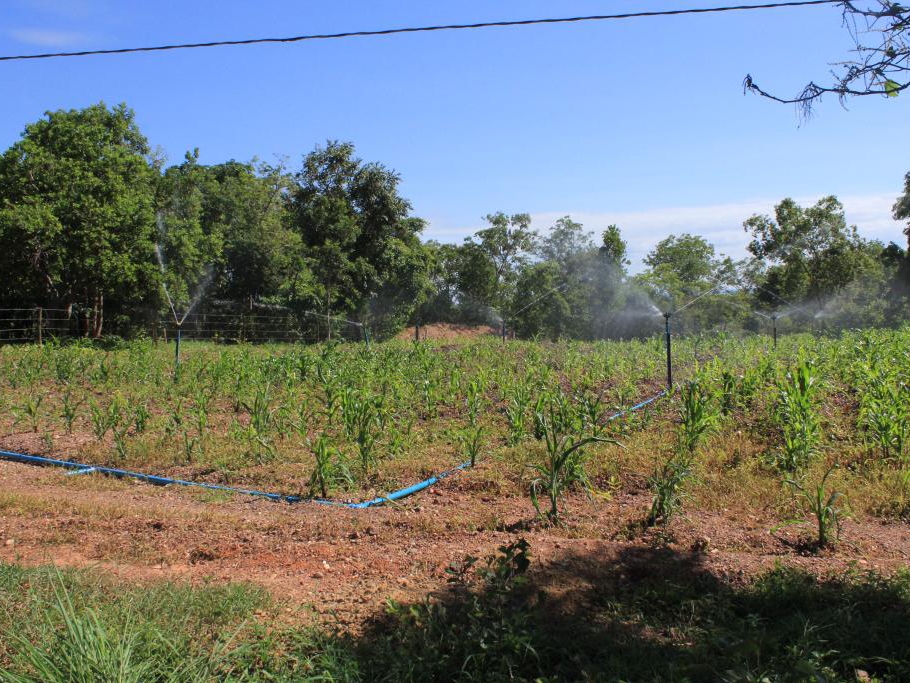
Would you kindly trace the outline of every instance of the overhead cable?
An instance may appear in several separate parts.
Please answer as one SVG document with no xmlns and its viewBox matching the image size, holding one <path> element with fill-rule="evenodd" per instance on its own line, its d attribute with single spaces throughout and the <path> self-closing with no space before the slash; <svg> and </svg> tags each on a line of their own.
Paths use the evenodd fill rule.
<svg viewBox="0 0 910 683">
<path fill-rule="evenodd" d="M 269 37 L 176 44 L 33 54 L 10 55 L 0 56 L 0 61 L 12 61 L 167 51 L 174 50 L 262 44 L 291 43 L 297 42 L 362 37 L 372 37 L 414 33 L 555 24 L 559 24 L 628 19 L 708 14 L 726 12 L 841 4 L 844 0 L 794 0 L 759 4 L 633 12 L 617 14 L 498 21 L 367 30 L 279 37 Z"/>
</svg>

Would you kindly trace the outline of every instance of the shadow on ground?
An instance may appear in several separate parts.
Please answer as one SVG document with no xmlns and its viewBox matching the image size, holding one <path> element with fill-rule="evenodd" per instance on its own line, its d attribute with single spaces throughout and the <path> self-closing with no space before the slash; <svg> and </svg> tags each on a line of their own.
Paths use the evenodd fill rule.
<svg viewBox="0 0 910 683">
<path fill-rule="evenodd" d="M 484 680 L 773 681 L 910 680 L 910 574 L 886 578 L 857 571 L 823 581 L 799 570 L 779 567 L 746 585 L 722 580 L 703 568 L 702 555 L 661 548 L 630 548 L 610 557 L 570 553 L 543 567 L 527 566 L 530 551 L 521 544 L 506 547 L 497 558 L 453 572 L 454 588 L 417 604 L 393 606 L 389 613 L 373 619 L 357 642 L 350 642 L 367 680 Z"/>
</svg>

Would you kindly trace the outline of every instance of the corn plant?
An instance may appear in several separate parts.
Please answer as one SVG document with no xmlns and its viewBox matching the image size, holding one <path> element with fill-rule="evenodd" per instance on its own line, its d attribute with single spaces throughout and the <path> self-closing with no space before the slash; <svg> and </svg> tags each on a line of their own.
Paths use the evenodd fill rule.
<svg viewBox="0 0 910 683">
<path fill-rule="evenodd" d="M 356 443 L 360 462 L 361 473 L 365 477 L 372 473 L 376 466 L 375 446 L 380 434 L 380 422 L 377 397 L 369 396 L 364 396 L 351 387 L 346 387 L 341 396 L 341 412 L 344 429 L 347 437 Z"/>
<path fill-rule="evenodd" d="M 906 445 L 910 439 L 910 391 L 906 385 L 898 383 L 895 378 L 875 374 L 866 381 L 860 408 L 859 421 L 867 440 L 876 446 L 885 460 L 895 458 L 903 462 Z"/>
<path fill-rule="evenodd" d="M 257 461 L 261 464 L 275 455 L 275 448 L 271 439 L 271 433 L 275 411 L 272 405 L 270 393 L 270 383 L 258 388 L 251 403 L 244 403 L 244 408 L 249 412 L 250 422 L 246 430 L 246 438 Z"/>
<path fill-rule="evenodd" d="M 122 461 L 126 459 L 127 449 L 126 439 L 130 426 L 129 422 L 123 421 L 117 424 L 112 426 L 111 431 L 114 439 L 115 451 L 119 459 Z"/>
<path fill-rule="evenodd" d="M 169 415 L 167 424 L 165 426 L 165 434 L 168 436 L 172 436 L 182 429 L 184 421 L 183 401 L 178 399 L 173 406 Z"/>
<path fill-rule="evenodd" d="M 722 415 L 726 417 L 733 413 L 738 406 L 739 402 L 739 387 L 741 379 L 736 376 L 728 370 L 724 370 L 721 375 L 721 399 L 720 410 Z"/>
<path fill-rule="evenodd" d="M 603 430 L 603 421 L 604 405 L 602 402 L 602 393 L 597 394 L 587 391 L 580 391 L 576 397 L 582 417 L 586 427 L 590 429 L 593 435 L 598 436 Z"/>
<path fill-rule="evenodd" d="M 839 539 L 841 518 L 846 514 L 845 504 L 846 498 L 843 493 L 835 491 L 828 491 L 826 484 L 831 473 L 839 467 L 836 462 L 826 472 L 820 481 L 814 486 L 807 487 L 795 479 L 786 479 L 785 483 L 793 489 L 804 510 L 811 514 L 816 527 L 816 542 L 819 548 L 826 547 Z M 774 528 L 772 532 L 789 525 L 809 523 L 809 520 L 790 520 Z"/>
<path fill-rule="evenodd" d="M 680 454 L 671 458 L 653 475 L 648 480 L 649 486 L 653 493 L 652 504 L 646 522 L 648 526 L 653 526 L 659 523 L 666 524 L 681 507 L 685 495 L 684 488 L 685 482 L 693 476 L 693 467 L 692 460 L 686 454 Z"/>
<path fill-rule="evenodd" d="M 529 466 L 537 475 L 530 483 L 530 498 L 535 509 L 540 516 L 539 492 L 547 493 L 549 500 L 549 509 L 545 515 L 551 523 L 559 523 L 559 501 L 572 486 L 579 484 L 587 491 L 591 488 L 584 469 L 584 447 L 595 442 L 618 444 L 616 440 L 595 436 L 577 437 L 575 433 L 579 426 L 571 406 L 561 390 L 538 399 L 534 415 L 535 431 L 541 435 L 546 447 L 545 461 Z"/>
<path fill-rule="evenodd" d="M 102 408 L 99 404 L 93 401 L 90 404 L 91 421 L 93 433 L 98 441 L 102 441 L 108 431 L 117 428 L 121 424 L 123 416 L 123 409 L 121 401 L 116 398 L 110 402 L 106 408 Z"/>
<path fill-rule="evenodd" d="M 814 365 L 809 362 L 803 362 L 787 374 L 782 384 L 778 388 L 778 401 L 776 419 L 781 428 L 783 441 L 782 451 L 778 454 L 775 465 L 782 471 L 793 472 L 809 463 L 817 451 L 820 439 L 820 425 L 815 406 L 817 385 Z"/>
<path fill-rule="evenodd" d="M 469 460 L 472 468 L 475 464 L 481 448 L 484 431 L 482 426 L 478 425 L 468 426 L 456 434 L 457 439 L 461 445 L 464 454 Z"/>
<path fill-rule="evenodd" d="M 678 436 L 680 450 L 690 458 L 694 455 L 697 449 L 710 433 L 714 431 L 720 418 L 715 406 L 713 394 L 707 390 L 705 383 L 699 377 L 686 382 L 683 386 L 680 393 L 681 401 L 681 426 Z"/>
<path fill-rule="evenodd" d="M 527 426 L 526 428 L 527 411 L 530 404 L 530 392 L 527 386 L 521 384 L 517 384 L 512 391 L 508 399 L 508 403 L 505 410 L 509 431 L 507 442 L 510 446 L 516 445 L 525 437 Z"/>
<path fill-rule="evenodd" d="M 42 393 L 37 395 L 30 395 L 26 397 L 25 401 L 20 408 L 21 412 L 17 415 L 17 422 L 24 417 L 28 418 L 29 427 L 33 433 L 37 433 L 39 429 L 40 417 L 40 409 L 45 397 Z"/>
<path fill-rule="evenodd" d="M 63 418 L 67 434 L 72 434 L 74 423 L 78 415 L 78 410 L 80 406 L 84 401 L 84 397 L 76 400 L 71 389 L 68 387 L 61 398 L 62 404 L 62 411 L 61 415 Z"/>
<path fill-rule="evenodd" d="M 133 409 L 132 418 L 133 426 L 136 434 L 140 434 L 144 433 L 146 429 L 151 416 L 147 403 L 143 402 L 139 402 Z"/>
<path fill-rule="evenodd" d="M 352 483 L 351 477 L 340 450 L 332 446 L 327 435 L 323 433 L 314 442 L 309 440 L 307 442 L 314 456 L 315 465 L 309 481 L 309 496 L 321 495 L 325 499 L 328 495 L 329 487 L 341 482 Z"/>
<path fill-rule="evenodd" d="M 324 416 L 328 425 L 333 424 L 334 418 L 339 408 L 340 388 L 337 377 L 332 372 L 326 371 L 323 363 L 316 365 L 316 374 L 320 385 L 323 391 L 324 412 Z"/>
</svg>

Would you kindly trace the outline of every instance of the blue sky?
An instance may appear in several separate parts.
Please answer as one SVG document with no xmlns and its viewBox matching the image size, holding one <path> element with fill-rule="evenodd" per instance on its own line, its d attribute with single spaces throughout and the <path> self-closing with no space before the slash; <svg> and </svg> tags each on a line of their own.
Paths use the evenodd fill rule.
<svg viewBox="0 0 910 683">
<path fill-rule="evenodd" d="M 569 214 L 597 233 L 611 223 L 619 223 L 637 261 L 666 234 L 686 231 L 707 236 L 723 253 L 742 257 L 746 241 L 741 221 L 789 195 L 805 203 L 836 193 L 864 235 L 905 244 L 900 225 L 889 218 L 909 167 L 910 97 L 853 99 L 844 110 L 834 98 L 822 102 L 814 119 L 801 125 L 794 108 L 743 95 L 741 82 L 748 72 L 766 89 L 792 96 L 810 79 L 824 81 L 835 61 L 847 58 L 852 44 L 836 7 L 810 7 L 723 14 L 455 32 L 118 56 L 0 63 L 0 149 L 10 145 L 46 110 L 81 107 L 100 101 L 130 104 L 145 135 L 176 164 L 187 150 L 198 146 L 203 163 L 285 156 L 293 169 L 304 154 L 329 138 L 353 141 L 363 159 L 382 162 L 402 174 L 402 191 L 429 225 L 424 237 L 456 242 L 483 225 L 482 216 L 495 211 L 532 213 L 535 227 L 544 232 L 558 216 Z M 0 55 L 393 27 L 397 26 L 621 12 L 730 4 L 720 0 L 405 1 L 158 0 L 152 4 L 115 0 L 0 0 Z"/>
</svg>

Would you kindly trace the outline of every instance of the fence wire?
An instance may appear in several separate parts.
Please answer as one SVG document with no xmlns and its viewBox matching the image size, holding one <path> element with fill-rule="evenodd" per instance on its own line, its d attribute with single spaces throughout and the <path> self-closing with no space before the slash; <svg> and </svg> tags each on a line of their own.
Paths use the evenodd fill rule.
<svg viewBox="0 0 910 683">
<path fill-rule="evenodd" d="M 195 312 L 186 316 L 179 325 L 174 319 L 151 314 L 144 316 L 148 324 L 131 327 L 130 336 L 145 334 L 154 340 L 167 342 L 175 340 L 179 326 L 181 341 L 201 341 L 230 344 L 244 343 L 263 344 L 273 343 L 306 344 L 321 342 L 330 339 L 345 341 L 368 341 L 369 333 L 360 323 L 309 311 L 272 310 L 264 311 L 238 309 Z M 0 308 L 0 344 L 15 343 L 41 343 L 55 339 L 70 339 L 85 336 L 84 316 L 71 309 L 37 308 Z M 113 323 L 105 329 L 119 332 L 117 325 Z"/>
</svg>

